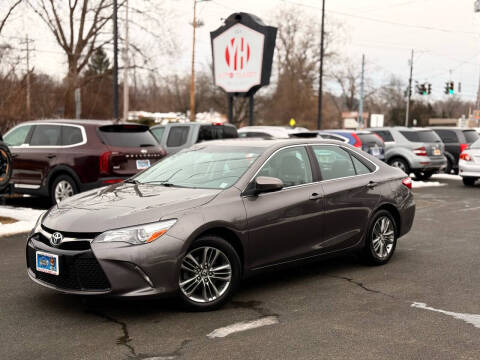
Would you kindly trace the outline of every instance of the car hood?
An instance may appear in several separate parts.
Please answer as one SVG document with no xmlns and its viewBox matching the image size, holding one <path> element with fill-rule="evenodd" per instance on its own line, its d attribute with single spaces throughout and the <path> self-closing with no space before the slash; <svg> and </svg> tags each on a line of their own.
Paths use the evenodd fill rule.
<svg viewBox="0 0 480 360">
<path fill-rule="evenodd" d="M 221 190 L 168 187 L 157 185 L 143 185 L 122 183 L 104 188 L 85 192 L 65 200 L 50 210 L 46 215 L 42 223 L 45 227 L 57 231 L 79 233 L 99 233 L 108 230 L 154 222 L 172 214 L 200 206 L 212 200 Z"/>
</svg>

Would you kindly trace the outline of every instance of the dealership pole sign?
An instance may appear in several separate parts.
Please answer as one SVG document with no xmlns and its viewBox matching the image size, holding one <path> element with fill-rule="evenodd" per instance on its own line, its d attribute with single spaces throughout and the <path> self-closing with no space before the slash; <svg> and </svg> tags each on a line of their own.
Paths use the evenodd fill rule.
<svg viewBox="0 0 480 360">
<path fill-rule="evenodd" d="M 269 84 L 277 29 L 266 25 L 256 16 L 246 13 L 234 13 L 226 19 L 224 25 L 211 33 L 211 38 L 213 61 L 213 69 L 214 83 L 221 88 L 232 98 L 229 104 L 231 104 L 234 96 L 250 97 L 251 109 L 253 105 L 253 96 L 261 87 Z"/>
</svg>

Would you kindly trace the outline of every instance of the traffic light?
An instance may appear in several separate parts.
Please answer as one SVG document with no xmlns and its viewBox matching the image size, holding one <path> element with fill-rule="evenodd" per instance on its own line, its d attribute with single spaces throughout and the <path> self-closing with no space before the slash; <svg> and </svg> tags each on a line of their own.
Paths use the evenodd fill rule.
<svg viewBox="0 0 480 360">
<path fill-rule="evenodd" d="M 445 85 L 444 93 L 448 95 L 453 95 L 454 93 L 454 82 L 452 81 L 448 81 L 450 82 L 446 82 Z"/>
<path fill-rule="evenodd" d="M 431 94 L 431 90 L 432 86 L 429 82 L 427 85 L 427 94 L 430 95 Z"/>
<path fill-rule="evenodd" d="M 431 91 L 431 84 L 427 83 L 423 83 L 421 84 L 417 84 L 416 87 L 416 93 L 420 95 L 430 95 Z"/>
</svg>

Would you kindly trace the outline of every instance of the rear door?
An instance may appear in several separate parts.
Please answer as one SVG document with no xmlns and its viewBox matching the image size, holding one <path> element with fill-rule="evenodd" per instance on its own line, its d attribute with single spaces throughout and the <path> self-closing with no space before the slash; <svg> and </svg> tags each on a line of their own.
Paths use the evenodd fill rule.
<svg viewBox="0 0 480 360">
<path fill-rule="evenodd" d="M 325 225 L 322 239 L 321 248 L 325 251 L 335 251 L 351 247 L 360 242 L 365 231 L 371 214 L 380 199 L 381 190 L 389 185 L 379 183 L 374 173 L 376 166 L 367 160 L 339 146 L 329 145 L 318 145 L 312 147 L 315 158 L 318 162 L 320 168 L 324 198 L 324 214 L 323 221 Z"/>
<path fill-rule="evenodd" d="M 140 125 L 120 124 L 103 126 L 99 128 L 99 135 L 105 145 L 107 145 L 109 151 L 100 155 L 100 166 L 102 174 L 109 176 L 127 177 L 133 175 L 139 171 L 149 167 L 166 155 L 165 152 L 151 132 L 147 126 Z"/>
</svg>

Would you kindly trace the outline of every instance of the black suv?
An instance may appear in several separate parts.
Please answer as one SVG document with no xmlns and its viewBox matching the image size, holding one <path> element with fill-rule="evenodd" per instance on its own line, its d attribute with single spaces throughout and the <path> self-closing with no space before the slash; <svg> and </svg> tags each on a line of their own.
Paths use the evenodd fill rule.
<svg viewBox="0 0 480 360">
<path fill-rule="evenodd" d="M 458 167 L 459 157 L 462 151 L 466 150 L 468 147 L 480 137 L 474 129 L 449 127 L 436 127 L 431 129 L 438 134 L 445 146 L 444 154 L 449 162 L 444 172 L 449 173 L 453 172 L 457 175 L 459 170 Z"/>
<path fill-rule="evenodd" d="M 12 160 L 10 152 L 8 146 L 3 142 L 3 138 L 0 132 L 0 193 L 2 193 L 8 186 L 12 171 Z"/>
</svg>

